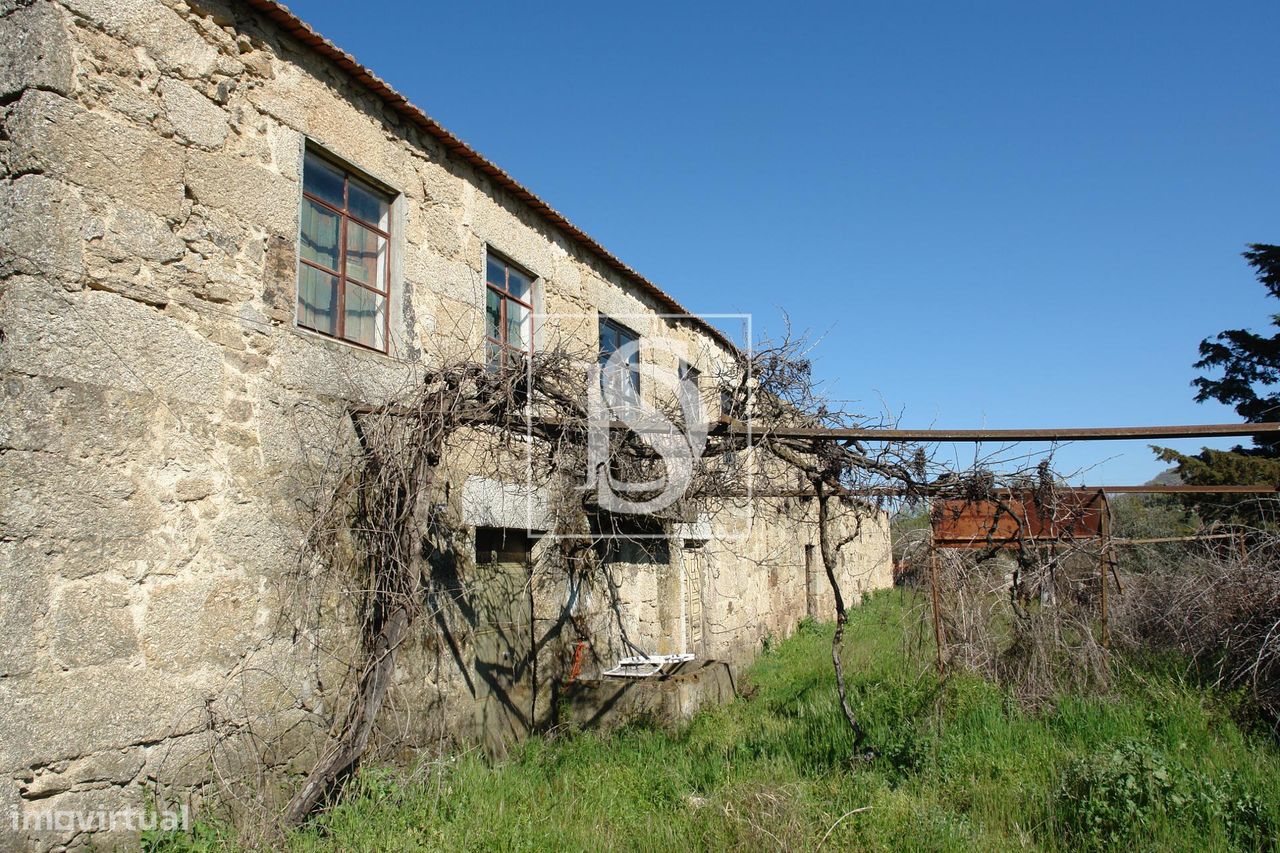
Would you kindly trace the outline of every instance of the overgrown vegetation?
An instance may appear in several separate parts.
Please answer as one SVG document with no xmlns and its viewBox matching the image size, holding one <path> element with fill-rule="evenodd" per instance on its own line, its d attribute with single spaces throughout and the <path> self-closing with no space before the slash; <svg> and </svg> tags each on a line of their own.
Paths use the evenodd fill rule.
<svg viewBox="0 0 1280 853">
<path fill-rule="evenodd" d="M 1256 532 L 1233 543 L 1207 542 L 1187 550 L 1181 560 L 1128 576 L 1128 589 L 1117 612 L 1117 639 L 1127 648 L 1149 652 L 1173 652 L 1202 682 L 1220 689 L 1240 691 L 1260 718 L 1280 735 L 1280 570 L 1280 542 L 1275 535 Z"/>
<path fill-rule="evenodd" d="M 285 615 L 290 636 L 337 638 L 340 648 L 315 648 L 325 659 L 339 663 L 339 695 L 309 716 L 325 730 L 316 761 L 282 812 L 270 806 L 263 774 L 231 780 L 246 791 L 251 819 L 238 821 L 264 838 L 298 825 L 329 801 L 369 755 L 380 713 L 392 692 L 401 650 L 419 634 L 443 643 L 450 612 L 463 610 L 447 588 L 433 581 L 441 566 L 450 582 L 468 536 L 458 493 L 465 493 L 464 475 L 487 475 L 493 482 L 530 485 L 547 498 L 553 545 L 544 549 L 544 565 L 568 579 L 604 579 L 623 644 L 643 652 L 626 637 L 614 580 L 594 551 L 632 538 L 636 515 L 650 531 L 670 533 L 674 525 L 753 498 L 748 482 L 763 494 L 806 484 L 815 505 L 783 503 L 776 512 L 790 512 L 790 524 L 814 524 L 821 562 L 834 603 L 831 656 L 837 696 L 856 749 L 867 750 L 866 730 L 848 702 L 841 651 L 847 607 L 839 579 L 843 548 L 861 537 L 863 521 L 877 513 L 872 484 L 890 482 L 909 499 L 930 493 L 928 458 L 920 449 L 890 441 L 871 451 L 861 443 L 828 435 L 830 428 L 864 425 L 861 418 L 830 407 L 813 375 L 804 341 L 787 337 L 773 345 L 761 340 L 747 356 L 736 352 L 726 378 L 720 379 L 722 417 L 713 430 L 703 420 L 701 388 L 686 376 L 653 404 L 638 404 L 632 366 L 615 351 L 602 366 L 579 341 L 490 364 L 466 357 L 425 371 L 383 404 L 348 409 L 354 441 L 341 440 L 320 471 L 314 497 L 301 502 L 311 521 Z M 358 649 L 345 648 L 350 637 L 322 626 L 337 600 L 337 618 L 355 630 Z M 715 461 L 750 452 L 752 470 Z M 390 755 L 400 746 L 392 737 L 383 746 Z"/>
<path fill-rule="evenodd" d="M 1234 714 L 1240 703 L 1185 680 L 1180 660 L 1119 661 L 1109 695 L 1064 696 L 1032 713 L 993 683 L 959 672 L 941 681 L 928 666 L 932 653 L 911 593 L 887 590 L 850 611 L 845 653 L 849 700 L 880 752 L 870 763 L 850 760 L 855 746 L 832 686 L 831 625 L 802 624 L 796 635 L 765 652 L 750 671 L 745 697 L 701 716 L 676 734 L 636 726 L 609 737 L 568 730 L 532 740 L 498 766 L 472 753 L 407 772 L 367 768 L 350 781 L 344 797 L 286 840 L 292 851 L 483 849 L 956 849 L 1275 849 L 1280 826 L 1280 752 L 1266 730 L 1243 728 Z M 217 828 L 205 825 L 192 835 L 149 840 L 153 851 L 227 850 L 235 847 Z"/>
</svg>

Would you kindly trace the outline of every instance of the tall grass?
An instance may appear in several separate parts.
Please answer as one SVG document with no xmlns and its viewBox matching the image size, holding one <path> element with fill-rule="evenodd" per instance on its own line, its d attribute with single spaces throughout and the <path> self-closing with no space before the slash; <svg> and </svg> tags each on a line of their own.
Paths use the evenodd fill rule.
<svg viewBox="0 0 1280 853">
<path fill-rule="evenodd" d="M 830 626 L 809 624 L 760 658 L 748 673 L 748 696 L 698 717 L 676 734 L 634 727 L 605 738 L 588 732 L 531 741 L 498 766 L 471 754 L 412 773 L 367 769 L 354 781 L 342 801 L 287 841 L 296 852 L 467 849 L 535 850 L 842 849 L 898 850 L 1041 849 L 1274 849 L 1280 821 L 1280 753 L 1266 735 L 1243 731 L 1220 699 L 1180 680 L 1173 668 L 1133 668 L 1108 697 L 1064 697 L 1033 716 L 1005 693 L 980 679 L 956 674 L 942 683 L 902 641 L 914 625 L 904 593 L 891 591 L 873 596 L 850 614 L 847 667 L 852 700 L 879 754 L 869 762 L 851 760 L 852 740 L 836 702 L 829 659 Z M 204 826 L 201 835 L 154 840 L 157 851 L 225 847 L 217 831 Z"/>
</svg>

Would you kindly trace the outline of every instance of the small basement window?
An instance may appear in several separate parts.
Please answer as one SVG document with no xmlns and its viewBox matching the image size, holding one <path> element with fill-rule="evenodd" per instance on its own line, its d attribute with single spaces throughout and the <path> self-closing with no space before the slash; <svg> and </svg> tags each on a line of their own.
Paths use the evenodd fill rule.
<svg viewBox="0 0 1280 853">
<path fill-rule="evenodd" d="M 486 301 L 485 360 L 488 367 L 496 370 L 505 363 L 518 362 L 518 358 L 532 354 L 533 277 L 496 254 L 489 252 L 486 259 Z"/>
<path fill-rule="evenodd" d="M 297 325 L 316 332 L 385 353 L 389 335 L 390 229 L 391 196 L 309 150 L 305 155 L 299 246 Z"/>
<path fill-rule="evenodd" d="M 590 515 L 588 521 L 593 535 L 596 552 L 606 563 L 620 563 L 640 565 L 665 565 L 670 563 L 670 538 L 661 521 L 648 517 L 602 513 Z"/>
<path fill-rule="evenodd" d="M 476 527 L 475 532 L 475 559 L 477 565 L 502 564 L 517 564 L 524 565 L 531 562 L 532 544 L 525 531 L 517 529 L 489 527 Z"/>
</svg>

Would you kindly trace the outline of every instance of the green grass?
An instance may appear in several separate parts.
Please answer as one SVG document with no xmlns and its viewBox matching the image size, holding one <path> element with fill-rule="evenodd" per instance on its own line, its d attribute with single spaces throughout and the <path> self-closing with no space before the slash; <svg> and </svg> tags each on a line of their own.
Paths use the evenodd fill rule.
<svg viewBox="0 0 1280 853">
<path fill-rule="evenodd" d="M 880 755 L 868 764 L 849 760 L 852 743 L 835 700 L 830 661 L 830 626 L 809 625 L 762 656 L 749 672 L 749 696 L 699 716 L 677 734 L 635 727 L 605 738 L 588 732 L 531 741 L 499 766 L 470 755 L 414 774 L 383 769 L 365 770 L 342 801 L 287 842 L 296 852 L 467 849 L 540 850 L 830 849 L 929 850 L 1010 849 L 1274 849 L 1280 825 L 1280 751 L 1264 735 L 1242 731 L 1220 699 L 1180 680 L 1173 667 L 1144 668 L 1124 677 L 1110 698 L 1065 697 L 1038 715 L 1023 710 L 1000 689 L 975 677 L 954 676 L 944 684 L 904 651 L 905 598 L 893 590 L 876 595 L 850 615 L 847 667 L 854 706 Z M 205 826 L 200 836 L 157 840 L 155 850 L 222 849 L 218 831 Z"/>
</svg>

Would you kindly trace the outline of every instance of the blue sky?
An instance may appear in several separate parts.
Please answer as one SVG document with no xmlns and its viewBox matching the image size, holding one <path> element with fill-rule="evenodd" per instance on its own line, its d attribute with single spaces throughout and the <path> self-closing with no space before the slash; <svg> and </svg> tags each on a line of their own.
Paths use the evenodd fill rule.
<svg viewBox="0 0 1280 853">
<path fill-rule="evenodd" d="M 777 329 L 784 309 L 795 326 L 819 336 L 817 371 L 858 411 L 900 413 L 902 426 L 1007 427 L 1206 423 L 1236 420 L 1224 406 L 1193 403 L 1190 385 L 1198 340 L 1225 328 L 1264 325 L 1273 311 L 1239 254 L 1247 242 L 1280 242 L 1280 50 L 1280 3 L 967 3 L 416 3 L 367 0 L 358 5 L 293 0 L 297 13 L 695 312 L 751 312 L 758 326 Z M 1161 469 L 1142 443 L 1081 443 L 1058 450 L 1058 465 L 1092 483 L 1143 482 Z"/>
</svg>

